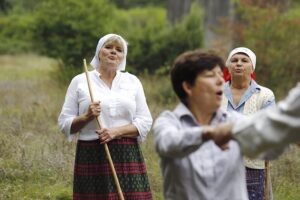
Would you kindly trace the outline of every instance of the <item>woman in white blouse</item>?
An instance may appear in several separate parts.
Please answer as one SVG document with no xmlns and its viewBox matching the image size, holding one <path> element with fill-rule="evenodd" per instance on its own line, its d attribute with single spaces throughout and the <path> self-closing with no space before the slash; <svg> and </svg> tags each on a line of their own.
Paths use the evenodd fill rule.
<svg viewBox="0 0 300 200">
<path fill-rule="evenodd" d="M 90 97 L 86 78 L 84 74 L 80 74 L 73 78 L 68 88 L 63 107 L 58 120 L 60 128 L 70 142 L 75 134 L 79 131 L 79 137 L 77 145 L 74 173 L 74 180 L 73 199 L 117 199 L 118 195 L 104 149 L 104 142 L 108 145 L 125 199 L 152 199 L 150 188 L 143 156 L 138 143 L 144 141 L 152 125 L 152 118 L 147 104 L 142 85 L 137 77 L 127 72 L 122 72 L 125 70 L 127 50 L 127 43 L 121 36 L 114 34 L 108 34 L 101 38 L 98 43 L 95 55 L 91 63 L 95 70 L 89 72 L 92 90 L 94 95 L 95 102 L 90 102 Z M 103 128 L 98 130 L 96 118 L 100 115 Z"/>
</svg>

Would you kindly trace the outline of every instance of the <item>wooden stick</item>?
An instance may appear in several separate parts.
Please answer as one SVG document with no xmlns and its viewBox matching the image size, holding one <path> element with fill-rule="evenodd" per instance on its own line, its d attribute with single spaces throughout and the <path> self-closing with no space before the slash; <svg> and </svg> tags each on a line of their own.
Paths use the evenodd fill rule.
<svg viewBox="0 0 300 200">
<path fill-rule="evenodd" d="M 270 191 L 269 176 L 269 161 L 265 161 L 264 179 L 264 192 L 265 200 L 270 200 Z"/>
<path fill-rule="evenodd" d="M 124 198 L 117 175 L 115 169 L 110 153 L 107 143 L 104 143 L 104 147 L 105 149 L 106 155 L 108 159 L 113 176 L 117 189 L 119 196 L 121 200 L 124 200 Z M 92 93 L 91 85 L 88 72 L 86 61 L 87 60 L 83 59 L 84 65 L 84 69 L 86 76 L 89 92 L 91 100 L 91 102 L 94 102 L 93 91 Z M 99 127 L 101 129 L 103 127 L 101 121 L 100 117 L 99 115 L 96 119 Z"/>
</svg>

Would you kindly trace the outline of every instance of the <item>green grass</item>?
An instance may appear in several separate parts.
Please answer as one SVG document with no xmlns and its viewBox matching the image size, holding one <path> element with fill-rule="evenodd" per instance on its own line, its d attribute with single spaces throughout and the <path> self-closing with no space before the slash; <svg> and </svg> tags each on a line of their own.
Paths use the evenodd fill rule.
<svg viewBox="0 0 300 200">
<path fill-rule="evenodd" d="M 62 89 L 57 88 L 57 83 L 52 80 L 50 75 L 55 69 L 55 61 L 48 58 L 32 55 L 21 55 L 11 56 L 7 55 L 0 57 L 1 72 L 0 79 L 0 120 L 1 120 L 0 135 L 0 199 L 6 200 L 21 199 L 71 199 L 72 189 L 72 174 L 75 144 L 74 143 L 68 144 L 61 133 L 59 133 L 57 126 L 57 117 L 64 98 Z"/>
<path fill-rule="evenodd" d="M 0 200 L 21 200 L 25 199 L 52 200 L 66 200 L 71 199 L 72 191 L 73 167 L 76 142 L 67 143 L 57 126 L 57 117 L 62 106 L 67 85 L 61 87 L 52 78 L 57 68 L 57 61 L 48 58 L 29 54 L 28 55 L 0 56 L 0 119 L 1 123 L 0 130 Z M 293 147 L 277 160 L 272 162 L 271 170 L 274 196 L 275 200 L 295 200 L 300 199 L 300 152 L 298 148 Z M 141 76 L 150 109 L 154 118 L 165 108 L 172 109 L 177 101 L 172 91 L 168 77 L 160 77 L 145 75 Z M 162 200 L 162 179 L 159 164 L 159 159 L 154 149 L 152 132 L 142 146 L 154 199 Z"/>
<path fill-rule="evenodd" d="M 271 162 L 271 169 L 272 183 L 275 200 L 296 200 L 300 199 L 300 148 L 295 146 L 291 146 L 289 150 L 288 150 L 280 157 L 276 160 Z"/>
<path fill-rule="evenodd" d="M 49 74 L 50 71 L 54 70 L 54 67 L 56 64 L 55 60 L 50 59 L 45 57 L 38 56 L 33 54 L 20 54 L 22 55 L 17 55 L 13 56 L 7 55 L 1 56 L 1 68 L 0 79 L 1 81 L 8 80 L 6 81 L 17 80 L 31 80 L 29 79 L 37 80 L 41 78 L 48 78 Z"/>
</svg>

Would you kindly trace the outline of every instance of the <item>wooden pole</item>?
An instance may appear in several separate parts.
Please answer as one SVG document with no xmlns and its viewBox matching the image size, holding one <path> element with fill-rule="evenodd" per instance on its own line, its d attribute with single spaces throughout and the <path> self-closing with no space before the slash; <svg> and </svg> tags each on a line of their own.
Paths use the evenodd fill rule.
<svg viewBox="0 0 300 200">
<path fill-rule="evenodd" d="M 265 200 L 270 200 L 270 191 L 269 176 L 269 161 L 265 161 L 265 166 L 264 181 L 264 192 Z"/>
<path fill-rule="evenodd" d="M 110 167 L 112 171 L 113 176 L 117 189 L 119 196 L 121 200 L 124 200 L 124 198 L 116 172 L 114 166 L 110 153 L 107 143 L 104 143 L 104 146 L 107 158 L 109 162 Z M 91 89 L 91 85 L 88 72 L 86 61 L 87 60 L 83 59 L 85 75 L 86 75 L 87 82 L 90 96 L 91 100 L 91 102 L 95 102 L 94 101 L 93 93 Z M 103 127 L 101 121 L 100 117 L 99 115 L 96 119 L 99 127 L 101 129 Z"/>
</svg>

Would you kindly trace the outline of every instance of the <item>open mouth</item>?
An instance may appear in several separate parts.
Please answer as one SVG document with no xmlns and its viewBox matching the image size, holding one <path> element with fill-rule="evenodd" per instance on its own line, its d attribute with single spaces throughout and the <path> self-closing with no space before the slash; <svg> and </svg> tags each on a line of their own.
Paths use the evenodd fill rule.
<svg viewBox="0 0 300 200">
<path fill-rule="evenodd" d="M 223 91 L 219 91 L 216 93 L 218 96 L 222 96 L 223 95 Z"/>
</svg>

